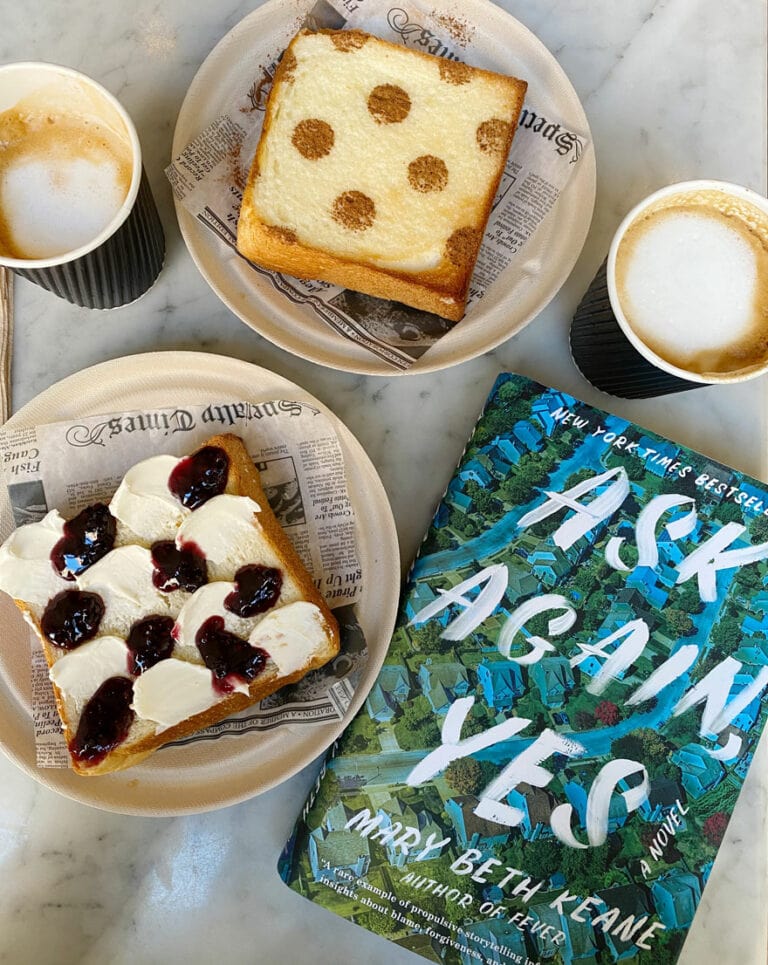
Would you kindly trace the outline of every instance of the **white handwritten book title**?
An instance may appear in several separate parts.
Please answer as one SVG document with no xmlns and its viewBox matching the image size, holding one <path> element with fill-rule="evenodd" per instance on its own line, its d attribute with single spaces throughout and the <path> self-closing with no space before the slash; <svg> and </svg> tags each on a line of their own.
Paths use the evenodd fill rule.
<svg viewBox="0 0 768 965">
<path fill-rule="evenodd" d="M 629 478 L 622 466 L 582 481 L 562 493 L 547 491 L 543 502 L 519 519 L 520 530 L 565 511 L 566 517 L 553 534 L 554 544 L 564 551 L 617 512 L 630 494 Z M 586 843 L 579 841 L 572 829 L 572 804 L 557 804 L 550 817 L 552 832 L 562 843 L 574 848 L 596 847 L 606 842 L 611 800 L 616 792 L 622 795 L 628 815 L 641 806 L 649 794 L 649 774 L 642 763 L 625 758 L 608 761 L 597 774 L 587 798 Z M 555 752 L 574 759 L 587 753 L 578 741 L 547 728 L 524 750 L 513 758 L 480 794 L 476 815 L 514 828 L 524 821 L 524 813 L 504 801 L 521 782 L 545 788 L 555 775 L 541 764 Z M 763 667 L 750 684 L 728 699 L 742 663 L 729 655 L 680 697 L 671 710 L 676 717 L 703 703 L 700 737 L 713 741 L 768 685 L 768 667 Z M 439 597 L 415 614 L 410 625 L 423 624 L 454 605 L 463 611 L 448 623 L 440 635 L 450 641 L 463 641 L 496 611 L 508 586 L 508 570 L 504 564 L 490 566 L 449 590 L 439 590 Z M 532 720 L 516 716 L 462 741 L 461 728 L 474 703 L 474 696 L 455 699 L 443 722 L 440 744 L 411 770 L 407 783 L 413 787 L 433 778 L 455 760 L 474 754 L 514 737 L 529 726 Z M 654 497 L 639 514 L 635 528 L 637 563 L 631 568 L 622 559 L 623 537 L 611 537 L 605 548 L 605 562 L 615 570 L 628 573 L 637 567 L 658 567 L 659 555 L 655 529 L 667 514 L 679 513 L 663 527 L 669 539 L 678 541 L 694 532 L 698 519 L 694 498 L 668 493 Z M 768 558 L 768 543 L 733 548 L 747 530 L 741 523 L 729 522 L 676 564 L 677 585 L 696 579 L 701 602 L 717 600 L 716 573 Z M 522 603 L 505 621 L 496 644 L 502 655 L 522 665 L 532 665 L 557 648 L 548 638 L 522 635 L 530 650 L 523 656 L 510 658 L 511 651 L 526 623 L 538 614 L 551 614 L 547 627 L 549 637 L 559 637 L 568 632 L 577 620 L 577 613 L 564 595 L 546 594 Z M 586 687 L 588 693 L 599 695 L 639 659 L 651 635 L 646 621 L 634 618 L 597 643 L 578 643 L 578 652 L 569 659 L 572 667 L 594 658 L 602 667 Z M 647 703 L 691 668 L 700 654 L 695 643 L 681 646 L 629 695 L 625 704 L 632 706 Z M 712 757 L 729 761 L 739 754 L 742 739 L 731 733 L 724 747 L 708 749 Z M 618 791 L 619 783 L 635 775 L 632 788 Z"/>
</svg>

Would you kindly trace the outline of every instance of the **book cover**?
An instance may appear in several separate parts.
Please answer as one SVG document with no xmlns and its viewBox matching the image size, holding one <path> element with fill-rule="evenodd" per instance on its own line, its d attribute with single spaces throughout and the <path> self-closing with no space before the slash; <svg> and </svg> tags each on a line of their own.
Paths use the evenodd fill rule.
<svg viewBox="0 0 768 965">
<path fill-rule="evenodd" d="M 364 706 L 335 747 L 281 857 L 280 873 L 288 885 L 311 900 L 433 961 L 448 963 L 673 963 L 677 961 L 765 722 L 768 679 L 768 495 L 763 484 L 630 423 L 516 375 L 499 376 L 409 574 L 388 656 Z"/>
</svg>

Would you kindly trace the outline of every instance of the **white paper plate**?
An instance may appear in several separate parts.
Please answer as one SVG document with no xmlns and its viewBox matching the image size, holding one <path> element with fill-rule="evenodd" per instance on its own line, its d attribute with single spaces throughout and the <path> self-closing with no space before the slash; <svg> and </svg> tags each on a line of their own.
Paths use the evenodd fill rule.
<svg viewBox="0 0 768 965">
<path fill-rule="evenodd" d="M 30 697 L 29 631 L 11 601 L 3 594 L 0 600 L 1 643 L 0 648 L 0 748 L 35 780 L 73 799 L 107 810 L 136 814 L 169 815 L 210 810 L 244 800 L 279 784 L 312 760 L 330 744 L 361 705 L 382 664 L 389 643 L 397 608 L 400 578 L 399 554 L 394 522 L 385 492 L 367 455 L 348 429 L 313 396 L 286 380 L 262 368 L 231 358 L 188 352 L 165 352 L 133 356 L 103 363 L 62 380 L 31 401 L 9 420 L 8 425 L 17 428 L 84 416 L 179 403 L 203 403 L 210 400 L 229 399 L 257 402 L 281 397 L 308 402 L 322 410 L 332 422 L 342 444 L 350 494 L 358 516 L 358 549 L 366 587 L 357 615 L 368 644 L 369 661 L 344 721 L 311 725 L 292 724 L 266 732 L 162 749 L 145 763 L 123 772 L 97 777 L 80 777 L 69 770 L 36 768 Z"/>
<path fill-rule="evenodd" d="M 569 275 L 585 241 L 594 208 L 596 178 L 594 152 L 590 146 L 560 199 L 527 247 L 523 260 L 530 271 L 511 265 L 472 313 L 414 364 L 407 372 L 417 374 L 453 366 L 488 351 L 517 333 L 549 303 Z M 274 290 L 177 202 L 176 207 L 181 232 L 191 255 L 206 281 L 231 311 L 260 334 L 287 351 L 328 367 L 367 374 L 391 375 L 402 374 L 362 348 L 342 338 L 313 314 Z M 242 62 L 283 49 L 301 24 L 304 14 L 314 2 L 286 3 L 282 0 L 271 0 L 246 17 L 221 40 L 202 65 L 190 86 L 177 120 L 172 149 L 174 158 L 227 108 L 233 90 L 242 85 Z M 586 135 L 590 132 L 587 119 L 571 83 L 554 57 L 528 29 L 488 0 L 436 0 L 432 8 L 460 18 L 460 22 L 473 24 L 473 41 L 486 53 L 483 65 L 527 79 L 530 101 L 544 114 L 567 120 Z"/>
</svg>

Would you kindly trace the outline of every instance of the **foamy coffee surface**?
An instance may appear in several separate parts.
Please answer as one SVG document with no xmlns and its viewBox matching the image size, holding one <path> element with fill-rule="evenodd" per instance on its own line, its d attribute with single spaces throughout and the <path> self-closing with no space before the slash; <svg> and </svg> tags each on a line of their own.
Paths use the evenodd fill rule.
<svg viewBox="0 0 768 965">
<path fill-rule="evenodd" d="M 618 297 L 626 319 L 639 338 L 659 356 L 674 365 L 702 375 L 738 372 L 758 366 L 768 360 L 768 215 L 750 203 L 713 189 L 665 197 L 641 214 L 625 233 L 617 252 L 615 277 Z"/>
<path fill-rule="evenodd" d="M 87 244 L 99 235 L 117 215 L 129 191 L 132 175 L 131 145 L 114 130 L 96 118 L 18 106 L 0 114 L 0 254 L 13 258 L 30 259 L 55 257 Z"/>
</svg>

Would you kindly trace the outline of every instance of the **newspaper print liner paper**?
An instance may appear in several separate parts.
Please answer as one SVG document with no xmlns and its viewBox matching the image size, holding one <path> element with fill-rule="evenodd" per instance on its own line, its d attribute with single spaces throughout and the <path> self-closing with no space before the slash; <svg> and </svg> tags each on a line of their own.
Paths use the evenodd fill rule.
<svg viewBox="0 0 768 965">
<path fill-rule="evenodd" d="M 54 508 L 68 519 L 91 502 L 110 498 L 125 473 L 136 462 L 157 454 L 185 455 L 217 432 L 233 432 L 242 438 L 259 470 L 271 506 L 340 623 L 342 639 L 341 653 L 329 664 L 247 710 L 177 743 L 183 744 L 270 729 L 288 723 L 340 720 L 350 703 L 366 657 L 366 642 L 355 616 L 355 603 L 363 593 L 362 574 L 357 552 L 355 512 L 347 490 L 342 449 L 333 427 L 323 413 L 308 403 L 278 400 L 259 403 L 234 401 L 123 412 L 22 429 L 3 429 L 0 435 L 4 452 L 3 473 L 13 516 L 0 535 L 5 538 L 12 527 L 35 521 Z M 32 633 L 32 707 L 37 767 L 68 767 L 69 761 L 43 652 Z"/>
<path fill-rule="evenodd" d="M 467 314 L 473 313 L 492 284 L 517 259 L 559 198 L 588 147 L 589 138 L 564 120 L 544 115 L 526 100 L 508 161 L 491 211 L 469 291 Z M 219 117 L 186 147 L 165 171 L 178 201 L 232 250 L 231 257 L 241 258 L 235 248 L 237 223 L 243 190 L 260 135 L 266 104 L 276 65 L 283 50 L 283 44 L 242 65 L 242 84 L 236 84 L 231 99 Z M 342 337 L 362 347 L 396 370 L 406 371 L 434 344 L 456 325 L 436 315 L 318 281 L 298 279 L 243 262 L 270 282 L 276 291 L 306 311 L 313 313 Z M 426 52 L 495 69 L 499 66 L 485 61 L 470 24 L 412 2 L 393 6 L 386 0 L 357 0 L 352 13 L 346 13 L 343 0 L 319 0 L 296 26 L 363 29 L 382 38 Z"/>
</svg>

